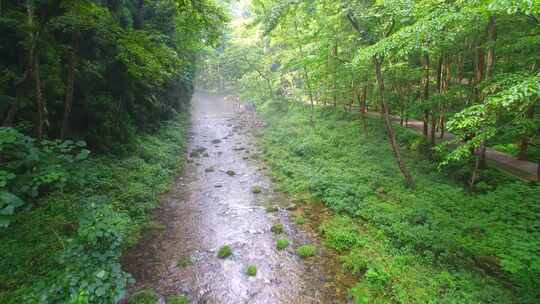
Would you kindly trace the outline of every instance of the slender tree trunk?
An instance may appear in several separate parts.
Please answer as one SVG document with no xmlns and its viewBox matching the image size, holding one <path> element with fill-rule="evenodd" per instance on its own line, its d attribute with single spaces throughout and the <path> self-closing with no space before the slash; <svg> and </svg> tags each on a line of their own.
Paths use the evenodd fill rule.
<svg viewBox="0 0 540 304">
<path fill-rule="evenodd" d="M 473 190 L 475 185 L 478 178 L 478 172 L 480 168 L 481 157 L 477 156 L 475 161 L 475 165 L 472 172 L 470 181 L 469 182 L 469 186 L 471 190 Z M 482 150 L 485 146 L 485 142 L 481 142 L 480 147 L 479 149 Z"/>
<path fill-rule="evenodd" d="M 495 65 L 495 43 L 497 38 L 496 23 L 496 17 L 492 15 L 489 18 L 487 31 L 488 33 L 488 37 L 490 45 L 489 45 L 486 62 L 487 66 L 486 75 L 487 73 L 487 78 L 490 79 L 493 77 Z"/>
<path fill-rule="evenodd" d="M 403 175 L 405 180 L 405 185 L 408 187 L 413 187 L 414 183 L 413 179 L 409 171 L 401 157 L 399 147 L 397 143 L 394 131 L 392 127 L 390 118 L 389 109 L 386 103 L 384 94 L 385 90 L 384 81 L 382 74 L 381 68 L 382 60 L 375 55 L 373 58 L 379 90 L 380 103 L 383 109 L 384 120 L 387 131 L 388 136 L 392 150 L 399 168 Z"/>
<path fill-rule="evenodd" d="M 144 21 L 143 22 L 144 16 L 144 4 L 145 0 L 138 0 L 136 4 L 136 15 L 135 15 L 133 27 L 136 29 L 142 29 Z"/>
<path fill-rule="evenodd" d="M 13 100 L 9 108 L 7 113 L 4 118 L 1 126 L 4 127 L 10 127 L 13 125 L 16 113 L 18 112 L 18 104 L 16 99 L 14 100 Z"/>
<path fill-rule="evenodd" d="M 68 75 L 67 79 L 65 96 L 64 111 L 62 125 L 61 129 L 60 138 L 65 139 L 69 131 L 69 120 L 72 108 L 73 98 L 77 64 L 77 56 L 80 40 L 80 32 L 74 31 L 72 34 L 71 49 L 69 59 Z"/>
<path fill-rule="evenodd" d="M 38 141 L 41 141 L 43 138 L 43 128 L 45 121 L 45 107 L 43 99 L 41 79 L 40 76 L 40 71 L 39 64 L 37 56 L 36 56 L 34 64 L 34 73 L 36 105 L 37 117 L 36 136 Z"/>
<path fill-rule="evenodd" d="M 519 148 L 519 150 L 517 158 L 520 160 L 527 160 L 529 143 L 529 137 L 527 136 L 523 136 L 520 141 Z"/>
<path fill-rule="evenodd" d="M 527 160 L 528 156 L 529 140 L 530 142 L 529 136 L 530 135 L 526 134 L 521 137 L 520 141 L 518 154 L 517 158 L 520 160 Z M 529 119 L 533 119 L 534 115 L 534 107 L 531 107 L 527 110 L 526 115 L 526 119 L 531 120 Z"/>
<path fill-rule="evenodd" d="M 424 71 L 423 88 L 423 95 L 422 93 L 425 109 L 424 108 L 423 129 L 423 134 L 427 139 L 428 135 L 428 128 L 430 112 L 426 105 L 425 104 L 429 98 L 429 80 L 430 66 L 429 55 L 426 51 L 423 56 L 423 67 Z"/>
<path fill-rule="evenodd" d="M 29 33 L 30 47 L 28 52 L 25 71 L 22 78 L 15 82 L 16 96 L 15 100 L 13 100 L 3 121 L 1 126 L 6 127 L 14 125 L 15 117 L 19 109 L 18 104 L 18 97 L 22 95 L 21 88 L 28 80 L 31 80 L 33 72 L 32 70 L 34 65 L 35 51 L 35 44 L 34 21 L 34 10 L 32 5 L 32 1 L 26 0 L 25 5 L 26 12 L 27 16 L 27 25 L 29 29 Z"/>
<path fill-rule="evenodd" d="M 489 43 L 488 51 L 486 61 L 486 69 L 487 79 L 492 79 L 495 65 L 495 45 L 497 33 L 496 32 L 496 21 L 495 16 L 491 15 L 489 19 L 487 27 L 487 31 Z M 482 48 L 479 49 L 478 58 L 479 65 L 478 68 L 478 73 L 480 73 L 477 78 L 480 84 L 484 78 L 484 52 Z M 480 163 L 479 165 L 481 169 L 487 168 L 486 153 L 487 143 L 484 141 L 480 148 Z M 479 98 L 483 101 L 483 97 L 480 92 L 478 87 L 477 92 Z"/>
<path fill-rule="evenodd" d="M 431 126 L 430 141 L 432 146 L 435 146 L 436 144 L 436 128 L 437 122 L 436 117 L 433 113 L 431 116 Z"/>
<path fill-rule="evenodd" d="M 312 87 L 311 88 L 310 78 L 308 72 L 308 71 L 305 65 L 303 65 L 303 70 L 304 78 L 308 93 L 310 104 L 310 124 L 314 124 L 313 123 L 314 101 Z M 294 19 L 295 31 L 296 36 L 299 41 L 299 37 L 300 38 L 298 34 L 298 27 L 296 19 Z M 299 47 L 299 52 L 301 57 L 304 58 L 305 56 L 302 45 L 300 42 Z"/>
<path fill-rule="evenodd" d="M 442 84 L 444 56 L 442 53 L 439 58 L 438 65 L 437 64 L 436 86 L 437 92 L 439 95 L 442 94 Z M 432 111 L 431 120 L 431 132 L 430 141 L 432 146 L 436 146 L 436 137 L 437 121 L 436 116 L 434 111 Z"/>
<path fill-rule="evenodd" d="M 450 61 L 450 57 L 446 55 L 443 65 L 442 74 L 443 72 L 442 78 L 441 91 L 443 92 L 447 92 L 449 88 L 450 78 L 451 78 Z M 443 104 L 441 107 L 440 120 L 439 125 L 440 123 L 440 137 L 441 141 L 444 137 L 445 131 L 445 114 L 448 108 L 447 104 L 443 102 Z"/>
<path fill-rule="evenodd" d="M 481 97 L 480 86 L 481 82 L 484 80 L 485 62 L 485 53 L 483 48 L 481 47 L 477 47 L 476 50 L 476 56 L 475 81 L 475 85 L 474 90 L 475 96 L 478 101 L 481 101 Z"/>
<path fill-rule="evenodd" d="M 359 107 L 362 117 L 362 121 L 364 133 L 366 135 L 368 135 L 368 130 L 367 119 L 366 114 L 367 116 L 367 96 L 368 88 L 369 84 L 366 82 L 367 83 L 363 86 L 363 90 L 361 95 L 361 99 L 359 103 Z"/>
<path fill-rule="evenodd" d="M 440 116 L 440 123 L 439 121 L 440 127 L 440 135 L 439 137 L 441 140 L 444 139 L 445 131 L 445 111 L 443 108 L 443 111 Z"/>
<path fill-rule="evenodd" d="M 366 83 L 363 88 L 363 90 L 361 100 L 360 110 L 364 113 L 368 112 L 367 111 L 367 100 L 368 84 Z"/>
</svg>

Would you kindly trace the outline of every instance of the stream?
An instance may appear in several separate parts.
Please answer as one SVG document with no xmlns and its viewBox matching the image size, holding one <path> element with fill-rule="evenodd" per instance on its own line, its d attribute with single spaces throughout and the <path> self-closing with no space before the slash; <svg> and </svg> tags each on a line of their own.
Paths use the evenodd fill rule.
<svg viewBox="0 0 540 304">
<path fill-rule="evenodd" d="M 161 303 L 170 295 L 186 295 L 192 303 L 347 303 L 347 286 L 355 280 L 339 274 L 340 264 L 334 253 L 322 247 L 316 232 L 317 224 L 295 225 L 290 214 L 307 212 L 308 217 L 319 221 L 325 216 L 324 208 L 306 207 L 297 208 L 284 194 L 274 191 L 270 179 L 264 174 L 267 169 L 262 161 L 258 160 L 260 153 L 256 148 L 252 122 L 221 97 L 196 94 L 193 99 L 188 151 L 188 161 L 182 173 L 175 180 L 170 191 L 162 196 L 160 206 L 154 211 L 154 220 L 163 224 L 163 228 L 146 234 L 139 243 L 128 251 L 123 259 L 124 268 L 134 276 L 136 283 L 130 287 L 130 292 L 143 288 L 151 288 L 157 292 Z M 305 244 L 317 245 L 317 256 L 302 260 L 296 253 L 296 248 Z M 233 254 L 225 259 L 217 258 L 217 252 L 222 245 L 230 245 Z M 276 240 L 280 238 L 287 238 L 291 244 L 284 250 L 276 250 Z M 275 223 L 282 223 L 285 231 L 280 235 L 273 234 L 270 227 Z M 258 274 L 252 278 L 246 274 L 247 265 L 256 265 Z M 278 210 L 269 213 L 269 208 Z"/>
</svg>

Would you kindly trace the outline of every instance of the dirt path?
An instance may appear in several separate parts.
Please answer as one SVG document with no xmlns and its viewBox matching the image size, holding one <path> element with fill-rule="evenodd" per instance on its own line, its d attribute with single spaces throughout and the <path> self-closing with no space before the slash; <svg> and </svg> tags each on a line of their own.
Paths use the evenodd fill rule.
<svg viewBox="0 0 540 304">
<path fill-rule="evenodd" d="M 538 164 L 533 162 L 520 160 L 513 156 L 487 147 L 486 152 L 486 159 L 494 164 L 498 168 L 523 180 L 530 181 L 538 181 Z M 408 120 L 407 128 L 414 130 L 417 133 L 422 134 L 423 130 L 423 122 L 416 120 Z M 444 136 L 444 140 L 450 140 L 455 137 L 449 132 L 446 132 Z M 393 123 L 399 124 L 401 119 L 397 116 L 392 116 Z M 376 112 L 369 112 L 369 115 L 380 117 L 380 114 Z M 436 134 L 438 139 L 440 134 L 438 131 Z M 430 130 L 427 131 L 431 134 Z"/>
<path fill-rule="evenodd" d="M 294 206 L 283 196 L 272 191 L 271 183 L 264 174 L 264 165 L 254 159 L 257 153 L 249 127 L 222 98 L 197 95 L 193 102 L 192 126 L 189 145 L 190 159 L 183 175 L 177 179 L 171 191 L 162 198 L 162 203 L 156 212 L 156 219 L 167 226 L 164 230 L 149 235 L 126 254 L 124 265 L 137 281 L 130 291 L 142 288 L 153 288 L 163 299 L 171 295 L 187 294 L 191 303 L 345 303 L 346 289 L 336 279 L 336 269 L 340 268 L 332 254 L 323 250 L 313 233 L 308 230 L 301 230 L 292 224 L 286 209 Z M 302 260 L 295 253 L 296 247 L 309 243 L 317 244 L 319 252 L 317 257 Z M 234 254 L 226 259 L 217 259 L 217 250 L 223 245 L 231 245 Z M 285 250 L 279 252 L 276 248 L 277 238 L 288 238 L 292 244 Z M 271 226 L 278 221 L 284 224 L 284 234 L 277 236 L 270 231 Z M 256 265 L 258 270 L 257 277 L 248 277 L 245 272 L 248 265 Z M 278 212 L 266 212 L 269 205 L 280 205 Z M 179 266 L 178 261 L 190 261 L 186 267 Z M 262 193 L 253 193 L 253 187 L 261 187 Z"/>
</svg>

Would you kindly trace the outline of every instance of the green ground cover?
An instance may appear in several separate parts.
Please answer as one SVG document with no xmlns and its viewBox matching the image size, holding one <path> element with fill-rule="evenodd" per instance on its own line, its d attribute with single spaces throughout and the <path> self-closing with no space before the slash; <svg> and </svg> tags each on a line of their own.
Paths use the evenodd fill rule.
<svg viewBox="0 0 540 304">
<path fill-rule="evenodd" d="M 425 155 L 426 147 L 423 138 L 396 126 L 405 158 L 415 178 L 415 189 L 406 189 L 391 152 L 381 122 L 376 119 L 367 120 L 369 134 L 364 133 L 359 115 L 331 109 L 316 109 L 314 123 L 310 125 L 308 108 L 291 107 L 285 114 L 268 105 L 264 114 L 266 126 L 260 139 L 266 159 L 272 170 L 272 176 L 282 190 L 298 197 L 308 197 L 322 201 L 337 214 L 343 215 L 320 228 L 326 236 L 328 245 L 342 252 L 345 267 L 359 275 L 359 284 L 350 291 L 358 303 L 535 303 L 540 295 L 540 189 L 536 183 L 524 183 L 494 170 L 486 170 L 475 192 L 471 192 L 465 187 L 471 164 L 464 162 L 438 170 L 437 160 L 441 155 L 435 155 L 428 159 Z M 356 227 L 351 231 L 351 221 Z"/>
<path fill-rule="evenodd" d="M 32 176 L 30 181 L 45 176 L 63 176 L 50 183 L 41 183 L 35 198 L 27 200 L 28 206 L 12 215 L 8 228 L 0 230 L 0 303 L 109 303 L 114 303 L 124 295 L 126 285 L 132 278 L 121 269 L 120 257 L 124 249 L 135 243 L 147 224 L 149 212 L 158 204 L 158 195 L 168 189 L 173 176 L 182 166 L 184 161 L 186 121 L 185 115 L 172 121 L 163 123 L 159 130 L 152 134 L 138 136 L 135 149 L 123 156 L 107 155 L 91 156 L 81 161 L 69 162 L 57 158 L 44 160 L 39 165 L 44 174 Z M 18 177 L 9 182 L 30 182 L 23 179 L 17 181 Z"/>
</svg>

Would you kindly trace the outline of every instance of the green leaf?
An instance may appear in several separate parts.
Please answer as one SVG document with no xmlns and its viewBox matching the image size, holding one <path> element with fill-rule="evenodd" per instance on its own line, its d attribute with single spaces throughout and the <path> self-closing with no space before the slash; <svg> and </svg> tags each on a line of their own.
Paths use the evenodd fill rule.
<svg viewBox="0 0 540 304">
<path fill-rule="evenodd" d="M 10 220 L 6 218 L 1 218 L 0 216 L 0 228 L 7 228 L 9 225 L 11 221 Z"/>
<path fill-rule="evenodd" d="M 96 275 L 96 277 L 100 278 L 101 279 L 105 278 L 107 274 L 108 273 L 104 270 L 99 271 Z"/>
<path fill-rule="evenodd" d="M 7 191 L 0 191 L 0 205 L 3 206 L 11 206 L 14 208 L 24 205 L 24 201 L 17 196 Z"/>
</svg>

